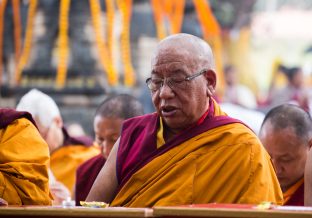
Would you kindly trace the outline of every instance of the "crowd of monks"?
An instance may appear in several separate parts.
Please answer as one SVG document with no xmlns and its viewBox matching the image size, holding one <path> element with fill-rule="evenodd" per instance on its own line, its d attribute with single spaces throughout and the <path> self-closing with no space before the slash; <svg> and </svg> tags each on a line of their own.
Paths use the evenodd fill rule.
<svg viewBox="0 0 312 218">
<path fill-rule="evenodd" d="M 267 113 L 258 136 L 242 121 L 230 117 L 225 113 L 214 98 L 217 80 L 213 55 L 210 46 L 202 40 L 189 34 L 176 34 L 163 39 L 158 45 L 151 62 L 152 66 L 150 77 L 146 80 L 156 112 L 144 115 L 142 105 L 135 97 L 125 94 L 107 96 L 98 107 L 93 120 L 95 136 L 94 140 L 84 137 L 71 137 L 65 127 L 59 109 L 53 99 L 39 90 L 33 89 L 23 96 L 15 109 L 0 109 L 0 205 L 57 205 L 69 197 L 75 199 L 77 207 L 80 201 L 104 201 L 113 206 L 137 207 L 169 206 L 211 203 L 225 203 L 258 204 L 265 201 L 280 205 L 312 205 L 312 176 L 310 172 L 312 167 L 312 120 L 309 114 L 298 106 L 287 104 L 283 104 L 274 108 Z"/>
</svg>

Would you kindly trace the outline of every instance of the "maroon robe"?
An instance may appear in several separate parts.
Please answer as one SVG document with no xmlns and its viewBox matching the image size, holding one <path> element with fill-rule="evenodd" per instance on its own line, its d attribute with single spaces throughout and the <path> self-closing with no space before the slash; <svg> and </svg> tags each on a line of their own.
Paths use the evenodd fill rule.
<svg viewBox="0 0 312 218">
<path fill-rule="evenodd" d="M 106 160 L 101 153 L 98 155 L 88 160 L 78 167 L 76 174 L 75 195 L 76 205 L 80 207 L 80 201 L 85 201 L 92 186 L 99 173 L 104 165 Z"/>
<path fill-rule="evenodd" d="M 63 135 L 64 135 L 64 139 L 63 146 L 71 145 L 69 146 L 76 145 L 83 145 L 89 147 L 89 146 L 93 146 L 93 141 L 90 137 L 86 136 L 73 137 L 68 134 L 68 132 L 65 127 L 62 127 Z"/>
<path fill-rule="evenodd" d="M 22 118 L 26 118 L 30 121 L 36 126 L 35 122 L 33 119 L 31 114 L 27 112 L 23 111 L 17 111 L 14 109 L 4 108 L 0 108 L 0 129 L 3 128 L 4 128 L 10 124 L 17 119 Z"/>
<path fill-rule="evenodd" d="M 303 182 L 290 198 L 284 205 L 285 206 L 304 206 L 304 184 Z"/>
<path fill-rule="evenodd" d="M 200 134 L 216 127 L 232 123 L 243 123 L 239 120 L 231 118 L 225 115 L 219 116 L 214 116 L 214 105 L 212 101 L 210 101 L 210 106 L 208 110 L 208 113 L 202 122 L 187 129 L 180 133 L 180 134 L 169 140 L 159 148 L 157 148 L 156 139 L 157 130 L 159 127 L 159 116 L 155 113 L 145 115 L 129 119 L 124 122 L 122 129 L 119 146 L 117 154 L 116 172 L 119 186 L 118 189 L 119 191 L 132 175 L 156 157 L 166 152 L 172 148 L 179 145 L 183 142 Z"/>
</svg>

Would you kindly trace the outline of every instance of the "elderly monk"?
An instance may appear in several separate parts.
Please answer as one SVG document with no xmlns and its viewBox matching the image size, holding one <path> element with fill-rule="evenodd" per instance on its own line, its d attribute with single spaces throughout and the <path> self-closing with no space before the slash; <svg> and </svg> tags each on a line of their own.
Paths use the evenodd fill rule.
<svg viewBox="0 0 312 218">
<path fill-rule="evenodd" d="M 212 97 L 216 84 L 216 76 L 212 52 L 208 44 L 202 40 L 194 36 L 186 34 L 178 34 L 167 37 L 160 42 L 152 59 L 152 66 L 151 77 L 146 81 L 151 93 L 153 102 L 157 112 L 128 120 L 123 125 L 120 139 L 116 142 L 108 159 L 96 180 L 86 200 L 107 201 L 113 206 L 144 207 L 209 203 L 213 202 L 222 203 L 248 203 L 255 204 L 266 201 L 282 204 L 282 194 L 269 156 L 254 133 L 241 122 L 226 116 Z"/>
<path fill-rule="evenodd" d="M 75 191 L 76 205 L 80 205 L 79 201 L 84 201 L 86 198 L 98 174 L 102 168 L 114 144 L 117 140 L 120 135 L 122 124 L 124 120 L 137 116 L 143 115 L 143 106 L 137 99 L 130 95 L 126 94 L 120 94 L 118 95 L 113 95 L 106 98 L 97 109 L 96 111 L 93 125 L 95 134 L 95 140 L 98 145 L 101 146 L 101 154 L 92 158 L 81 165 L 77 170 Z"/>
<path fill-rule="evenodd" d="M 310 115 L 302 109 L 297 106 L 289 104 L 285 104 L 274 108 L 268 112 L 264 119 L 260 132 L 260 139 L 271 156 L 276 172 L 281 187 L 284 195 L 284 205 L 304 206 L 304 170 L 309 149 L 311 147 L 312 131 L 312 121 Z"/>
<path fill-rule="evenodd" d="M 71 137 L 63 126 L 62 118 L 59 110 L 55 102 L 51 97 L 36 89 L 33 89 L 24 95 L 17 106 L 17 110 L 24 110 L 30 112 L 33 116 L 41 134 L 48 144 L 51 156 L 50 167 L 55 177 L 55 179 L 63 184 L 73 193 L 73 187 L 74 189 L 76 171 L 79 165 L 92 157 L 96 156 L 100 152 L 99 149 L 94 146 L 92 140 L 86 142 L 78 138 Z"/>
<path fill-rule="evenodd" d="M 30 114 L 26 112 L 18 112 L 12 109 L 0 109 L 0 198 L 4 199 L 9 205 L 51 205 L 48 182 L 48 172 L 49 152 L 47 143 L 41 137 Z"/>
</svg>

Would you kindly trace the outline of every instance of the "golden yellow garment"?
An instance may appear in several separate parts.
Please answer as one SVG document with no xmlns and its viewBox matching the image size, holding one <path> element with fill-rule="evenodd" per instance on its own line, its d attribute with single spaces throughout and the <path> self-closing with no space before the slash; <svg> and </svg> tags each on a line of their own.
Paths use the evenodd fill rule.
<svg viewBox="0 0 312 218">
<path fill-rule="evenodd" d="M 166 143 L 165 142 L 163 135 L 163 128 L 164 130 L 163 125 L 162 118 L 160 118 L 160 122 L 159 120 L 160 124 L 157 132 L 157 148 L 159 148 Z"/>
<path fill-rule="evenodd" d="M 52 153 L 51 156 L 50 167 L 56 179 L 64 184 L 71 192 L 73 195 L 73 190 L 75 182 L 76 172 L 77 168 L 84 162 L 89 159 L 99 154 L 100 150 L 94 146 L 89 146 L 89 147 L 81 145 L 67 145 L 63 146 Z"/>
<path fill-rule="evenodd" d="M 116 206 L 139 207 L 167 206 L 210 203 L 214 202 L 219 203 L 238 203 L 257 204 L 263 201 L 269 201 L 279 204 L 283 203 L 282 193 L 268 154 L 259 140 L 250 129 L 239 123 L 233 123 L 212 129 L 188 140 L 157 157 L 135 172 L 118 193 L 111 205 Z M 224 114 L 215 102 L 215 116 Z"/>
<path fill-rule="evenodd" d="M 26 118 L 22 118 L 14 121 L 9 125 L 6 128 L 0 129 L 0 197 L 6 200 L 11 205 L 51 205 L 51 201 L 49 191 L 47 166 L 49 162 L 49 151 L 48 146 L 44 140 L 43 140 L 35 126 Z"/>
</svg>

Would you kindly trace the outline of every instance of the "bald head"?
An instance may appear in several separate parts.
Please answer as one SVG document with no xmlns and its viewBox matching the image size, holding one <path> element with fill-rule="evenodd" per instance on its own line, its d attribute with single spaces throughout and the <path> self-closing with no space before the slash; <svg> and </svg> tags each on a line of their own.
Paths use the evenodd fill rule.
<svg viewBox="0 0 312 218">
<path fill-rule="evenodd" d="M 112 95 L 106 98 L 97 109 L 96 114 L 96 116 L 109 117 L 119 118 L 124 119 L 128 119 L 137 116 L 144 115 L 143 106 L 135 97 L 127 94 L 120 94 L 118 95 Z"/>
<path fill-rule="evenodd" d="M 155 52 L 152 59 L 152 67 L 156 63 L 160 64 L 168 60 L 168 54 L 172 54 L 179 55 L 181 61 L 185 63 L 189 63 L 189 65 L 193 65 L 193 67 L 198 68 L 214 69 L 215 65 L 213 56 L 212 51 L 209 45 L 203 40 L 195 36 L 189 34 L 182 33 L 178 34 L 172 35 L 164 39 L 159 43 Z M 165 60 L 161 59 L 165 57 Z M 196 70 L 198 69 L 193 69 Z"/>
<path fill-rule="evenodd" d="M 270 155 L 275 168 L 276 173 L 283 192 L 286 192 L 291 187 L 303 178 L 305 165 L 308 152 L 311 145 L 312 127 L 312 121 L 309 114 L 297 106 L 288 104 L 285 104 L 274 108 L 268 112 L 265 118 L 260 131 L 260 139 L 266 149 Z"/>
<path fill-rule="evenodd" d="M 290 104 L 284 104 L 274 108 L 267 113 L 265 117 L 261 128 L 260 133 L 262 132 L 265 125 L 269 122 L 274 130 L 280 130 L 288 128 L 293 128 L 294 131 L 298 137 L 299 138 L 306 140 L 308 140 L 312 138 L 312 120 L 309 114 L 298 106 Z"/>
</svg>

